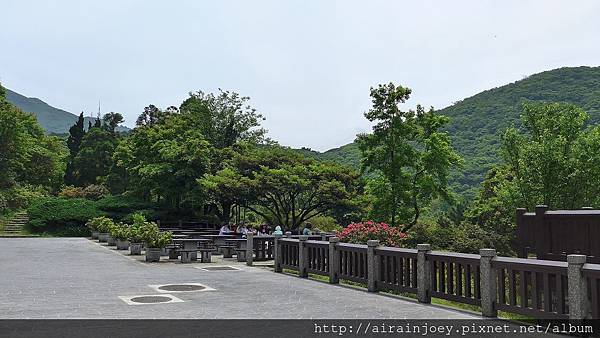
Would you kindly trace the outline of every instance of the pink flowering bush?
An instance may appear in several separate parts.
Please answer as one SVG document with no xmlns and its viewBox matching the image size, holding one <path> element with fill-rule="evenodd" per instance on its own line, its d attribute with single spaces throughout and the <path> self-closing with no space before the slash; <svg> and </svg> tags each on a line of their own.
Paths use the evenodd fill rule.
<svg viewBox="0 0 600 338">
<path fill-rule="evenodd" d="M 400 227 L 391 227 L 385 223 L 378 223 L 371 221 L 365 221 L 367 222 L 353 223 L 349 225 L 341 231 L 337 232 L 337 236 L 339 237 L 341 242 L 360 244 L 366 244 L 368 240 L 379 240 L 381 245 L 393 247 L 401 247 L 407 237 L 406 233 L 401 232 Z"/>
</svg>

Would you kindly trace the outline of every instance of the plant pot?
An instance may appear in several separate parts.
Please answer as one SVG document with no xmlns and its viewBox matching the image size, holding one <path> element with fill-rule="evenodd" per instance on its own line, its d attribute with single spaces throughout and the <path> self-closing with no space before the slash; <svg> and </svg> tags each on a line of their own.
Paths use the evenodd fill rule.
<svg viewBox="0 0 600 338">
<path fill-rule="evenodd" d="M 109 235 L 107 239 L 107 245 L 110 246 L 115 246 L 116 244 L 116 238 L 115 238 L 110 235 Z"/>
<path fill-rule="evenodd" d="M 92 231 L 91 234 L 91 238 L 94 239 L 98 239 L 99 232 L 97 231 Z"/>
<path fill-rule="evenodd" d="M 160 261 L 161 253 L 161 248 L 146 248 L 145 252 L 146 254 L 146 261 L 149 262 L 158 262 Z"/>
<path fill-rule="evenodd" d="M 106 242 L 108 241 L 109 233 L 99 233 L 98 238 L 99 242 Z"/>
<path fill-rule="evenodd" d="M 117 238 L 116 243 L 117 250 L 125 250 L 129 249 L 129 241 L 125 240 L 118 239 Z"/>
<path fill-rule="evenodd" d="M 142 243 L 130 243 L 130 247 L 129 245 L 131 255 L 141 255 L 142 249 Z"/>
</svg>

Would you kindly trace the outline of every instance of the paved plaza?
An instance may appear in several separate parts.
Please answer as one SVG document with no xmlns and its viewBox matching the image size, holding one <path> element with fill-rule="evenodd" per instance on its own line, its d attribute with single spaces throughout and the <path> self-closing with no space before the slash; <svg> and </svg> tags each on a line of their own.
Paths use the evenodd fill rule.
<svg viewBox="0 0 600 338">
<path fill-rule="evenodd" d="M 374 294 L 344 286 L 339 286 L 277 273 L 266 267 L 248 267 L 233 260 L 221 261 L 220 256 L 214 256 L 211 264 L 183 264 L 173 261 L 149 264 L 120 252 L 84 238 L 0 238 L 0 319 L 17 318 L 23 319 L 64 318 L 192 318 L 196 319 L 255 318 L 303 319 L 321 318 L 427 319 L 438 318 L 471 319 L 480 317 L 463 312 L 415 302 L 381 294 Z M 176 284 L 177 283 L 198 283 L 215 290 L 196 292 L 172 292 L 164 293 L 177 297 L 177 302 L 153 304 L 131 305 L 126 301 L 127 297 L 162 294 L 148 285 Z M 232 271 L 206 271 L 199 268 L 210 266 L 230 265 L 241 269 Z"/>
</svg>

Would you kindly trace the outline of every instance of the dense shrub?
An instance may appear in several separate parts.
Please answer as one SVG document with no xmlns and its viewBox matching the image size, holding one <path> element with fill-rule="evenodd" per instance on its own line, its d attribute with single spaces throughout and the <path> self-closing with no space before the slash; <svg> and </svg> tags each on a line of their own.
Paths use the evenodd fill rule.
<svg viewBox="0 0 600 338">
<path fill-rule="evenodd" d="M 454 226 L 443 226 L 436 223 L 429 224 L 425 223 L 419 223 L 411 229 L 405 242 L 407 247 L 416 248 L 416 245 L 424 243 L 430 244 L 435 249 L 442 249 L 446 250 L 450 248 L 454 240 Z"/>
<path fill-rule="evenodd" d="M 59 197 L 68 198 L 84 198 L 96 201 L 104 197 L 109 195 L 110 193 L 106 187 L 102 185 L 98 185 L 92 184 L 84 188 L 71 186 L 66 186 L 62 188 L 58 195 Z"/>
<path fill-rule="evenodd" d="M 134 197 L 129 196 L 117 195 L 113 195 L 111 196 L 107 196 L 97 201 L 97 205 L 99 209 L 104 211 L 111 212 L 131 213 L 137 210 L 152 209 L 154 205 L 152 203 L 140 200 Z"/>
<path fill-rule="evenodd" d="M 77 198 L 71 199 L 52 197 L 46 197 L 35 200 L 28 209 L 28 213 L 30 218 L 29 225 L 32 231 L 37 232 L 48 232 L 63 235 L 85 235 L 89 233 L 89 229 L 85 225 L 88 220 L 92 218 L 101 216 L 104 214 L 96 207 L 96 203 L 90 200 Z"/>
<path fill-rule="evenodd" d="M 24 209 L 28 207 L 32 201 L 44 196 L 47 194 L 46 190 L 38 186 L 24 185 L 22 186 L 15 186 L 6 190 L 0 191 L 0 214 L 9 212 L 11 210 L 15 210 Z"/>
<path fill-rule="evenodd" d="M 104 212 L 116 221 L 125 222 L 129 223 L 133 222 L 133 214 L 140 212 L 148 219 L 156 220 L 160 218 L 158 212 L 155 208 L 155 204 L 137 199 L 137 198 L 129 196 L 117 195 L 112 196 L 107 196 L 102 198 L 97 201 L 97 205 L 98 209 Z"/>
<path fill-rule="evenodd" d="M 360 244 L 366 244 L 368 240 L 379 240 L 381 245 L 395 247 L 402 247 L 407 235 L 401 231 L 399 227 L 391 227 L 387 224 L 383 223 L 376 223 L 372 221 L 368 221 L 363 223 L 353 223 L 349 225 L 337 234 L 341 241 L 344 242 Z"/>
<path fill-rule="evenodd" d="M 310 221 L 313 225 L 313 229 L 318 230 L 322 232 L 338 232 L 343 229 L 332 216 L 320 216 L 322 215 L 313 217 Z"/>
<path fill-rule="evenodd" d="M 88 186 L 83 189 L 83 193 L 85 198 L 96 201 L 104 197 L 109 195 L 110 193 L 106 187 L 102 185 L 95 185 L 93 184 Z"/>
<path fill-rule="evenodd" d="M 79 187 L 71 186 L 64 186 L 58 194 L 59 197 L 66 198 L 84 198 L 85 196 L 83 188 Z"/>
</svg>

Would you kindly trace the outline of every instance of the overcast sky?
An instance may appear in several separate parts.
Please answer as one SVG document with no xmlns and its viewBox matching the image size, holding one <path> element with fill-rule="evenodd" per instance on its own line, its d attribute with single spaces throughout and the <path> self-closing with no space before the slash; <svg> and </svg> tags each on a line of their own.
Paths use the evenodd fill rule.
<svg viewBox="0 0 600 338">
<path fill-rule="evenodd" d="M 165 107 L 180 104 L 190 91 L 228 89 L 250 97 L 252 105 L 265 115 L 270 137 L 285 145 L 325 150 L 351 142 L 356 134 L 371 129 L 362 114 L 370 106 L 369 87 L 390 81 L 412 88 L 414 94 L 409 107 L 419 103 L 440 108 L 484 90 L 518 80 L 534 73 L 559 67 L 600 64 L 600 1 L 506 1 L 372 1 L 299 1 L 157 1 L 99 1 L 0 1 L 0 81 L 7 87 L 24 95 L 38 97 L 54 106 L 72 112 L 95 112 L 100 99 L 103 111 L 123 112 L 128 126 L 133 126 L 136 116 L 149 104 Z"/>
</svg>

